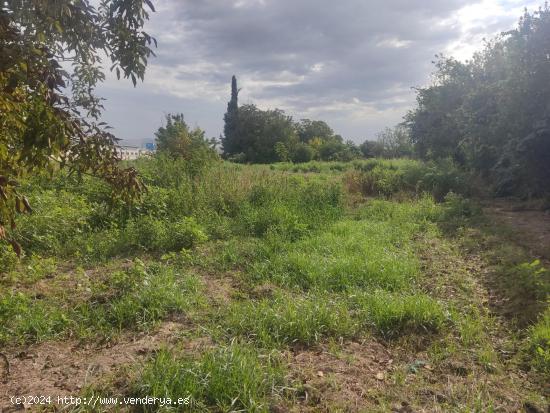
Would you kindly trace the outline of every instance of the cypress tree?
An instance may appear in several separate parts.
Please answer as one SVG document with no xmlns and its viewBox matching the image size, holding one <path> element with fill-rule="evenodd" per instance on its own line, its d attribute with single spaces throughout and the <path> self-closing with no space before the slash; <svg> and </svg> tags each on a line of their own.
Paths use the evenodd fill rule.
<svg viewBox="0 0 550 413">
<path fill-rule="evenodd" d="M 224 136 L 222 140 L 222 146 L 225 155 L 230 155 L 238 153 L 242 151 L 238 142 L 237 132 L 238 120 L 238 96 L 239 90 L 237 87 L 237 80 L 234 74 L 232 77 L 231 90 L 231 100 L 228 102 L 227 111 L 224 116 Z"/>
</svg>

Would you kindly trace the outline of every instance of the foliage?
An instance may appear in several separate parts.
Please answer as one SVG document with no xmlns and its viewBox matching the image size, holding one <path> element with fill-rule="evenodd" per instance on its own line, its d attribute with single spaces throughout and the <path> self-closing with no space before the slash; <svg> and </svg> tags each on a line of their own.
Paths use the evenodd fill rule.
<svg viewBox="0 0 550 413">
<path fill-rule="evenodd" d="M 277 109 L 273 110 L 262 111 L 255 106 L 248 104 L 240 107 L 238 113 L 239 118 L 237 130 L 238 141 L 232 145 L 232 152 L 225 152 L 229 155 L 243 152 L 247 162 L 260 163 L 270 163 L 278 160 L 278 155 L 274 148 L 277 143 L 283 143 L 288 149 L 297 142 L 297 138 L 293 125 L 292 118 L 288 116 L 282 111 Z"/>
<path fill-rule="evenodd" d="M 295 146 L 294 151 L 292 158 L 292 161 L 296 163 L 304 163 L 308 162 L 312 160 L 315 154 L 314 150 L 310 145 L 300 142 Z"/>
<path fill-rule="evenodd" d="M 174 222 L 164 222 L 158 219 L 145 215 L 130 221 L 122 236 L 121 250 L 125 246 L 129 248 L 144 249 L 142 250 L 161 252 L 178 251 L 191 248 L 202 242 L 206 241 L 207 237 L 202 228 L 192 217 L 185 217 L 178 221 Z"/>
<path fill-rule="evenodd" d="M 63 190 L 57 191 L 43 191 L 38 194 L 32 194 L 31 199 L 35 208 L 35 213 L 21 217 L 17 231 L 17 236 L 21 241 L 25 250 L 54 255 L 60 255 L 64 250 L 78 235 L 90 230 L 89 218 L 93 209 L 84 196 Z"/>
<path fill-rule="evenodd" d="M 407 194 L 420 195 L 425 192 L 430 193 L 436 200 L 441 202 L 450 191 L 460 194 L 468 195 L 471 190 L 468 180 L 468 175 L 457 167 L 453 162 L 446 160 L 425 163 L 413 160 L 402 159 L 398 160 L 385 160 L 373 159 L 365 162 L 356 163 L 354 168 L 347 173 L 344 178 L 349 191 L 360 193 L 367 196 L 377 195 L 388 196 L 400 194 Z"/>
<path fill-rule="evenodd" d="M 15 268 L 18 262 L 17 255 L 13 250 L 13 248 L 9 245 L 4 244 L 0 244 L 0 274 L 7 273 Z"/>
<path fill-rule="evenodd" d="M 401 125 L 391 128 L 386 128 L 378 134 L 377 139 L 383 147 L 382 157 L 387 158 L 396 158 L 411 157 L 413 154 L 413 146 L 407 129 Z"/>
<path fill-rule="evenodd" d="M 379 158 L 383 157 L 384 153 L 384 147 L 381 141 L 375 140 L 374 141 L 370 140 L 365 140 L 359 147 L 362 153 L 365 158 Z"/>
<path fill-rule="evenodd" d="M 17 190 L 17 181 L 27 175 L 33 175 L 41 171 L 52 171 L 58 167 L 67 167 L 79 173 L 88 172 L 103 178 L 114 187 L 113 196 L 127 199 L 142 189 L 134 168 L 121 169 L 115 147 L 116 139 L 101 123 L 96 123 L 101 111 L 100 100 L 93 93 L 96 85 L 105 78 L 100 65 L 102 56 L 108 56 L 117 75 L 131 79 L 134 84 L 144 76 L 147 60 L 152 53 L 150 46 L 154 40 L 142 28 L 148 17 L 147 9 L 154 10 L 150 0 L 123 0 L 103 1 L 95 8 L 88 0 L 76 1 L 52 1 L 9 0 L 0 6 L 0 51 L 2 58 L 0 65 L 0 238 L 8 238 L 7 225 L 13 226 L 16 212 L 31 212 L 29 201 Z M 72 67 L 71 74 L 64 70 L 70 61 Z M 15 250 L 19 252 L 19 245 L 12 240 Z M 69 97 L 67 91 L 73 91 Z"/>
<path fill-rule="evenodd" d="M 214 162 L 196 174 L 187 159 L 163 155 L 131 161 L 149 187 L 147 193 L 131 204 L 110 201 L 108 186 L 93 177 L 76 178 L 60 170 L 51 177 L 36 177 L 22 183 L 38 213 L 24 217 L 18 229 L 35 241 L 29 242 L 28 253 L 12 272 L 0 275 L 0 346 L 21 345 L 51 339 L 113 342 L 113 352 L 127 347 L 126 339 L 145 330 L 144 341 L 160 343 L 160 350 L 139 357 L 144 362 L 112 381 L 103 379 L 101 392 L 110 397 L 115 387 L 126 397 L 190 397 L 190 406 L 141 405 L 137 410 L 250 411 L 290 410 L 309 393 L 308 408 L 321 408 L 315 394 L 296 375 L 295 363 L 320 384 L 339 392 L 340 377 L 332 373 L 335 366 L 361 378 L 373 367 L 384 398 L 376 392 L 376 408 L 388 407 L 387 387 L 424 389 L 433 375 L 452 375 L 470 391 L 487 378 L 506 381 L 507 366 L 493 349 L 493 338 L 506 338 L 506 347 L 522 348 L 531 365 L 544 374 L 547 362 L 547 321 L 541 317 L 535 326 L 521 330 L 513 337 L 500 335 L 508 332 L 491 319 L 474 273 L 486 260 L 471 259 L 452 243 L 441 237 L 440 221 L 470 224 L 479 210 L 465 195 L 455 194 L 453 185 L 469 182 L 452 161 L 427 162 L 409 159 L 373 159 L 338 162 L 279 163 L 267 166 Z M 546 291 L 541 281 L 549 275 L 538 263 L 522 259 L 495 269 L 510 272 L 513 288 Z M 345 189 L 351 173 L 370 178 L 375 195 L 364 200 Z M 458 410 L 474 406 L 459 395 L 456 402 L 445 392 L 445 403 L 434 400 L 432 405 Z M 421 352 L 421 357 L 388 358 L 389 347 L 414 354 Z M 442 204 L 424 191 L 448 194 Z M 363 358 L 366 347 L 374 351 L 375 363 Z M 427 407 L 424 396 L 415 401 L 410 406 Z M 479 406 L 479 411 L 500 397 L 500 393 Z M 367 369 L 357 369 L 349 363 L 354 360 Z M 327 402 L 322 408 L 338 410 Z M 499 264 L 507 256 L 499 253 Z"/>
<path fill-rule="evenodd" d="M 233 155 L 237 153 L 242 149 L 239 143 L 238 128 L 239 128 L 238 121 L 239 116 L 238 101 L 238 96 L 239 90 L 237 87 L 237 79 L 233 74 L 231 85 L 231 98 L 228 104 L 227 111 L 224 116 L 224 135 L 222 139 L 222 147 L 225 154 Z"/>
<path fill-rule="evenodd" d="M 238 107 L 238 92 L 236 79 L 233 75 L 231 99 L 228 104 L 228 108 L 224 118 L 224 136 L 221 141 L 225 159 L 238 163 L 259 163 L 286 162 L 291 161 L 299 163 L 308 162 L 313 159 L 318 159 L 326 161 L 347 161 L 361 157 L 361 151 L 351 140 L 344 143 L 341 136 L 335 134 L 325 121 L 305 119 L 295 122 L 281 110 L 260 110 L 253 103 Z"/>
<path fill-rule="evenodd" d="M 543 314 L 540 319 L 530 330 L 530 355 L 532 356 L 531 363 L 537 369 L 547 374 L 550 373 L 550 309 L 547 309 Z"/>
<path fill-rule="evenodd" d="M 309 142 L 315 138 L 317 138 L 323 141 L 329 140 L 334 137 L 334 132 L 330 126 L 326 122 L 318 120 L 303 119 L 296 123 L 296 128 L 298 136 L 301 142 L 305 143 Z"/>
<path fill-rule="evenodd" d="M 277 160 L 284 162 L 286 162 L 290 160 L 290 156 L 288 147 L 282 142 L 276 142 L 274 148 L 277 158 Z"/>
<path fill-rule="evenodd" d="M 322 141 L 318 148 L 317 159 L 325 161 L 349 161 L 361 157 L 361 152 L 352 141 L 342 142 L 342 140 L 337 137 L 333 137 L 329 139 Z"/>
<path fill-rule="evenodd" d="M 466 223 L 474 217 L 481 215 L 481 208 L 473 201 L 451 191 L 445 196 L 441 215 L 439 219 L 441 225 L 444 229 L 452 231 L 464 226 Z"/>
<path fill-rule="evenodd" d="M 157 152 L 175 157 L 179 157 L 184 159 L 189 162 L 193 161 L 196 163 L 216 158 L 216 154 L 211 143 L 205 139 L 205 132 L 197 127 L 191 131 L 184 119 L 183 114 L 168 114 L 166 117 L 166 125 L 159 128 L 155 134 L 157 146 Z"/>
<path fill-rule="evenodd" d="M 417 108 L 407 114 L 407 124 L 418 156 L 429 159 L 453 158 L 458 164 L 479 173 L 493 182 L 496 193 L 500 195 L 538 196 L 549 192 L 550 172 L 550 114 L 547 103 L 550 98 L 549 42 L 550 24 L 550 9 L 547 4 L 533 14 L 525 11 L 516 29 L 509 31 L 486 43 L 485 48 L 476 54 L 472 60 L 463 62 L 441 56 L 436 64 L 435 83 L 429 87 L 417 89 Z"/>
</svg>

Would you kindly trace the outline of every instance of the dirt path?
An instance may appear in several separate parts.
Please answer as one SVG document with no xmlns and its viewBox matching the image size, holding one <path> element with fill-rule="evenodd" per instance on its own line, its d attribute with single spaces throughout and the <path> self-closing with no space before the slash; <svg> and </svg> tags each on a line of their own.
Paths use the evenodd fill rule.
<svg viewBox="0 0 550 413">
<path fill-rule="evenodd" d="M 543 260 L 546 264 L 550 264 L 550 210 L 544 211 L 537 209 L 529 209 L 525 203 L 507 200 L 493 200 L 484 206 L 484 212 L 497 222 L 509 227 L 511 231 L 509 235 L 513 241 L 527 249 L 533 257 Z"/>
</svg>

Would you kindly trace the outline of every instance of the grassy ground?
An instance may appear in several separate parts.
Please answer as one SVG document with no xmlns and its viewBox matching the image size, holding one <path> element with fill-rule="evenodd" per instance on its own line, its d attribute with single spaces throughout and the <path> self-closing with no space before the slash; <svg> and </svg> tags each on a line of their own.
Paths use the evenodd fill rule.
<svg viewBox="0 0 550 413">
<path fill-rule="evenodd" d="M 443 412 L 546 411 L 550 360 L 547 269 L 527 248 L 510 237 L 510 229 L 486 216 L 474 202 L 451 192 L 469 194 L 464 177 L 447 165 L 426 165 L 407 160 L 305 165 L 243 166 L 220 163 L 190 173 L 183 162 L 143 160 L 137 164 L 150 188 L 141 201 L 130 206 L 109 202 L 109 190 L 94 180 L 79 182 L 65 176 L 28 183 L 36 213 L 21 219 L 16 233 L 23 242 L 27 256 L 19 263 L 7 247 L 0 251 L 0 343 L 5 360 L 0 387 L 0 407 L 11 407 L 8 395 L 79 395 L 95 405 L 64 406 L 75 411 L 273 411 L 380 412 L 439 411 Z M 178 406 L 151 404 L 130 407 L 122 398 L 142 398 L 147 396 L 182 401 Z"/>
</svg>

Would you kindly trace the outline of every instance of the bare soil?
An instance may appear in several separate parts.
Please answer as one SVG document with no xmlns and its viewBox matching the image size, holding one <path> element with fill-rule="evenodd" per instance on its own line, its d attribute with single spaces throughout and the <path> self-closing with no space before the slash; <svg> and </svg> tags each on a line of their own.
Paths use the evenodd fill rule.
<svg viewBox="0 0 550 413">
<path fill-rule="evenodd" d="M 503 199 L 501 200 L 492 200 L 491 203 L 485 205 L 484 212 L 497 222 L 508 226 L 511 230 L 509 235 L 510 239 L 527 249 L 533 257 L 543 260 L 546 264 L 550 264 L 550 210 L 542 210 L 521 202 Z"/>
<path fill-rule="evenodd" d="M 16 411 L 22 409 L 32 409 L 32 406 L 13 406 L 10 402 L 10 396 L 16 395 L 23 396 L 51 396 L 53 400 L 60 396 L 78 395 L 82 388 L 95 383 L 102 378 L 117 371 L 121 366 L 134 365 L 142 361 L 163 346 L 169 346 L 179 340 L 180 336 L 189 330 L 190 325 L 182 319 L 162 322 L 153 332 L 136 335 L 127 334 L 110 343 L 83 343 L 73 340 L 46 342 L 21 348 L 14 348 L 4 352 L 9 362 L 9 376 L 4 367 L 3 378 L 0 384 L 0 412 Z M 194 354 L 209 343 L 206 338 L 183 340 L 184 349 Z"/>
</svg>

